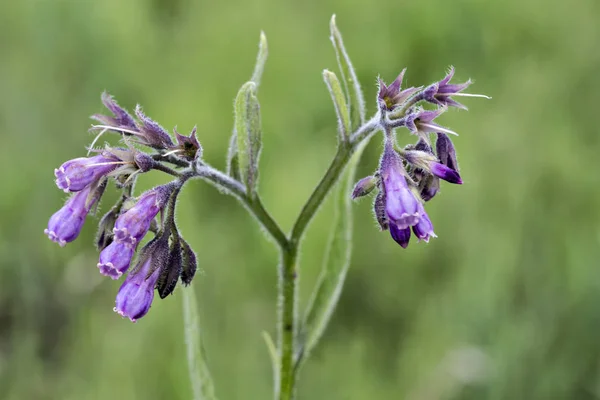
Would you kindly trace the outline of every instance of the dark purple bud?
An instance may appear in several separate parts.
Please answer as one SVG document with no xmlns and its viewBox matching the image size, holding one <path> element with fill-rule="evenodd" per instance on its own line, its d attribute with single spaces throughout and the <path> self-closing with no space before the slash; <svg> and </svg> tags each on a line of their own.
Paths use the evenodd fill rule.
<svg viewBox="0 0 600 400">
<path fill-rule="evenodd" d="M 145 115 L 139 105 L 136 108 L 135 113 L 139 121 L 138 125 L 138 129 L 140 132 L 143 143 L 151 147 L 158 149 L 165 149 L 170 148 L 174 145 L 170 136 L 166 130 L 162 126 Z"/>
<path fill-rule="evenodd" d="M 173 243 L 170 250 L 167 263 L 161 267 L 161 271 L 156 286 L 157 290 L 161 299 L 163 299 L 173 292 L 176 286 L 182 271 L 183 258 L 182 255 L 182 250 L 179 240 L 177 243 Z"/>
<path fill-rule="evenodd" d="M 155 166 L 156 162 L 151 156 L 145 153 L 140 151 L 136 151 L 134 157 L 134 161 L 137 166 L 141 172 L 147 172 L 149 171 Z"/>
<path fill-rule="evenodd" d="M 154 289 L 161 272 L 161 268 L 167 261 L 169 253 L 168 235 L 162 235 L 155 238 L 151 241 L 141 250 L 138 263 L 135 268 L 128 276 L 120 288 L 116 298 L 116 304 L 114 311 L 125 317 L 129 318 L 133 322 L 147 314 L 151 306 L 154 295 Z"/>
<path fill-rule="evenodd" d="M 387 218 L 385 210 L 385 192 L 382 190 L 378 192 L 373 205 L 375 217 L 382 231 L 389 229 L 389 224 Z"/>
<path fill-rule="evenodd" d="M 386 142 L 384 153 L 381 163 L 380 175 L 382 178 L 383 189 L 385 192 L 385 210 L 390 225 L 396 225 L 398 229 L 404 229 L 416 224 L 419 218 L 418 209 L 419 202 L 415 197 L 408 185 L 402 162 L 398 154 L 394 151 L 391 142 Z"/>
<path fill-rule="evenodd" d="M 88 187 L 71 196 L 66 202 L 64 206 L 53 215 L 49 220 L 47 229 L 43 230 L 49 239 L 59 244 L 61 247 L 76 239 L 82 228 L 86 217 L 94 204 L 98 201 L 100 195 L 92 192 L 93 188 L 89 185 Z"/>
<path fill-rule="evenodd" d="M 436 149 L 437 156 L 441 163 L 452 169 L 457 172 L 459 172 L 455 148 L 450 138 L 445 133 L 441 132 L 437 132 Z"/>
<path fill-rule="evenodd" d="M 372 192 L 375 187 L 377 186 L 378 180 L 375 176 L 368 176 L 358 181 L 353 190 L 351 197 L 354 200 L 360 197 L 367 195 Z"/>
<path fill-rule="evenodd" d="M 178 155 L 184 158 L 189 161 L 200 159 L 202 155 L 202 147 L 197 139 L 197 129 L 195 126 L 189 136 L 182 135 L 178 133 L 176 129 L 174 129 L 175 137 L 176 135 L 177 144 L 174 148 L 174 152 Z"/>
<path fill-rule="evenodd" d="M 129 269 L 135 250 L 130 244 L 113 241 L 108 246 L 101 251 L 99 258 L 99 262 L 97 265 L 101 274 L 112 278 L 113 279 L 117 279 Z"/>
<path fill-rule="evenodd" d="M 56 178 L 56 185 L 66 192 L 76 192 L 82 190 L 91 184 L 97 181 L 103 176 L 109 173 L 118 167 L 123 164 L 121 160 L 107 152 L 102 154 L 87 158 L 79 158 L 67 161 L 54 171 Z"/>
<path fill-rule="evenodd" d="M 104 105 L 114 116 L 114 117 L 107 116 L 99 114 L 94 114 L 91 118 L 96 120 L 108 126 L 125 128 L 135 130 L 137 129 L 134 119 L 129 113 L 119 106 L 112 96 L 106 92 L 103 92 L 101 98 Z"/>
<path fill-rule="evenodd" d="M 419 203 L 419 208 L 420 218 L 418 223 L 412 227 L 413 231 L 415 235 L 420 240 L 424 240 L 425 242 L 429 241 L 430 237 L 437 237 L 434 232 L 432 223 L 425 211 L 423 205 Z"/>
<path fill-rule="evenodd" d="M 100 252 L 113 242 L 113 232 L 114 224 L 118 215 L 118 211 L 114 208 L 113 208 L 104 215 L 101 220 L 100 220 L 96 237 L 96 247 Z"/>
<path fill-rule="evenodd" d="M 433 162 L 430 163 L 431 173 L 436 176 L 448 182 L 456 184 L 461 184 L 463 183 L 459 174 L 459 173 L 448 167 L 440 163 Z"/>
<path fill-rule="evenodd" d="M 397 78 L 388 86 L 380 79 L 379 80 L 378 102 L 379 106 L 382 111 L 391 111 L 397 106 L 402 104 L 415 93 L 420 89 L 412 87 L 404 90 L 400 90 L 403 77 L 406 71 L 405 67 L 401 72 Z"/>
<path fill-rule="evenodd" d="M 439 178 L 435 176 L 427 174 L 427 176 L 423 180 L 421 184 L 421 189 L 420 194 L 422 199 L 426 202 L 430 200 L 439 192 L 440 186 Z"/>
<path fill-rule="evenodd" d="M 117 218 L 113 232 L 116 242 L 127 243 L 131 246 L 135 246 L 146 234 L 150 228 L 152 222 L 156 216 L 165 206 L 174 188 L 174 184 L 166 184 L 150 190 L 142 194 L 135 205 Z"/>
<path fill-rule="evenodd" d="M 390 232 L 392 237 L 401 247 L 406 248 L 408 246 L 411 234 L 411 230 L 409 227 L 402 229 L 398 228 L 396 225 L 392 224 L 390 226 Z"/>
<path fill-rule="evenodd" d="M 182 253 L 183 259 L 181 277 L 182 281 L 185 285 L 189 285 L 193 279 L 195 275 L 197 268 L 197 259 L 195 254 L 187 242 L 183 241 L 181 243 L 182 247 Z"/>
</svg>

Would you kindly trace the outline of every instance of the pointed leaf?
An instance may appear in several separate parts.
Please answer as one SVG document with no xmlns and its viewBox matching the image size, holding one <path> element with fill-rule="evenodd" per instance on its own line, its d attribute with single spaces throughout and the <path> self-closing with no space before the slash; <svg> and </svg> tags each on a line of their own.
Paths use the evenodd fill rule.
<svg viewBox="0 0 600 400">
<path fill-rule="evenodd" d="M 259 44 L 259 48 L 255 65 L 251 80 L 256 86 L 255 91 L 258 91 L 268 54 L 268 47 L 266 35 L 261 31 Z M 233 131 L 231 136 L 229 149 L 227 157 L 227 173 L 236 180 L 240 180 L 239 157 L 238 158 L 237 138 L 236 127 L 234 123 Z"/>
<path fill-rule="evenodd" d="M 235 129 L 237 133 L 237 150 L 240 175 L 243 183 L 245 183 L 248 195 L 252 197 L 255 191 L 258 177 L 258 161 L 262 145 L 260 113 L 260 108 L 256 94 L 256 85 L 252 80 L 243 85 L 238 94 L 235 101 Z"/>
<path fill-rule="evenodd" d="M 317 283 L 306 310 L 300 336 L 300 350 L 296 362 L 296 369 L 298 369 L 319 341 L 327 326 L 338 302 L 350 263 L 351 253 L 352 226 L 351 199 L 349 195 L 352 190 L 355 178 L 355 170 L 366 143 L 364 141 L 357 149 L 347 167 L 342 179 L 338 182 L 334 198 L 335 203 L 333 220 L 329 240 L 328 247 Z"/>
<path fill-rule="evenodd" d="M 351 131 L 349 110 L 339 81 L 337 77 L 333 72 L 324 69 L 323 73 L 323 77 L 332 98 L 338 121 L 338 130 L 340 142 L 347 142 Z"/>
<path fill-rule="evenodd" d="M 193 400 L 216 400 L 213 381 L 206 362 L 206 355 L 201 340 L 199 325 L 199 319 L 196 301 L 196 297 L 192 286 L 189 286 L 182 291 L 183 300 L 184 330 L 185 340 L 187 351 L 188 364 L 190 379 L 193 391 Z"/>
<path fill-rule="evenodd" d="M 259 45 L 259 49 L 256 62 L 251 81 L 255 83 L 257 90 L 258 90 L 264 69 L 265 64 L 268 56 L 268 48 L 266 36 L 263 31 L 262 33 L 261 31 Z"/>
<path fill-rule="evenodd" d="M 336 25 L 336 17 L 333 15 L 330 22 L 330 38 L 333 44 L 345 89 L 347 101 L 350 109 L 350 118 L 352 131 L 359 128 L 365 121 L 365 103 L 362 91 L 353 66 L 344 46 L 341 34 Z"/>
</svg>

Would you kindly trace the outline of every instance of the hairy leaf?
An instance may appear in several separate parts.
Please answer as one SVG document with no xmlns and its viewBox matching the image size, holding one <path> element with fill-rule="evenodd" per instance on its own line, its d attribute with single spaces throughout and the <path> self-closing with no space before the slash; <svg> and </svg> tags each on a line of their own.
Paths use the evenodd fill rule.
<svg viewBox="0 0 600 400">
<path fill-rule="evenodd" d="M 216 400 L 217 398 L 214 392 L 214 385 L 206 361 L 206 355 L 201 341 L 199 325 L 199 317 L 196 302 L 196 298 L 192 285 L 182 290 L 183 301 L 184 327 L 185 340 L 187 351 L 189 373 L 193 391 L 193 400 Z"/>
</svg>

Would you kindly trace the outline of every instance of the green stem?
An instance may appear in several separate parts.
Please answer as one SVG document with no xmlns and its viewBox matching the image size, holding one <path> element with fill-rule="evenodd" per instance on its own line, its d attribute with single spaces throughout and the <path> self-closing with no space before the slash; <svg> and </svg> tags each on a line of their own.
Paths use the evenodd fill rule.
<svg viewBox="0 0 600 400">
<path fill-rule="evenodd" d="M 279 270 L 279 290 L 278 330 L 280 358 L 279 366 L 280 370 L 279 377 L 279 394 L 275 396 L 280 400 L 289 400 L 293 399 L 295 392 L 295 384 L 294 357 L 296 345 L 297 317 L 296 303 L 297 295 L 297 272 L 296 268 L 297 256 L 297 252 L 295 248 L 282 251 L 282 258 Z"/>
<path fill-rule="evenodd" d="M 290 244 L 296 249 L 307 227 L 330 190 L 337 181 L 348 162 L 355 148 L 352 144 L 346 145 L 340 144 L 334 158 L 325 174 L 313 192 L 301 211 L 292 229 L 290 240 Z"/>
<path fill-rule="evenodd" d="M 323 202 L 325 198 L 342 174 L 352 155 L 358 146 L 369 134 L 375 130 L 378 124 L 378 118 L 375 117 L 362 126 L 357 132 L 352 135 L 349 143 L 339 145 L 337 152 L 327 171 L 303 207 L 292 229 L 287 248 L 282 248 L 282 259 L 279 272 L 279 308 L 278 325 L 280 358 L 279 389 L 276 393 L 276 398 L 280 400 L 292 400 L 295 394 L 296 372 L 294 366 L 296 350 L 296 336 L 298 328 L 297 303 L 297 290 L 298 282 L 297 259 L 298 249 L 305 230 Z"/>
</svg>

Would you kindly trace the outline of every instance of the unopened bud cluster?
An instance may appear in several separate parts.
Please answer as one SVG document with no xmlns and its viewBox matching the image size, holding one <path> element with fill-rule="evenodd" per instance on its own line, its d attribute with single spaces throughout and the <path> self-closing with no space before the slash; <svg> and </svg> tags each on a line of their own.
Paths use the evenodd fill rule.
<svg viewBox="0 0 600 400">
<path fill-rule="evenodd" d="M 379 111 L 379 126 L 385 133 L 384 148 L 379 167 L 375 174 L 359 180 L 352 193 L 353 200 L 375 191 L 374 214 L 381 230 L 389 230 L 393 239 L 404 248 L 407 248 L 412 233 L 420 240 L 428 242 L 431 237 L 436 237 L 432 223 L 425 210 L 424 203 L 432 199 L 440 191 L 440 179 L 455 184 L 462 184 L 454 146 L 448 134 L 457 134 L 433 121 L 450 107 L 467 108 L 452 98 L 456 96 L 487 97 L 480 95 L 470 95 L 461 92 L 471 84 L 471 80 L 461 84 L 449 84 L 455 70 L 451 68 L 449 72 L 443 79 L 424 88 L 420 87 L 401 88 L 402 82 L 406 69 L 388 86 L 380 79 L 377 100 Z M 395 128 L 407 128 L 410 133 L 417 136 L 417 143 L 400 149 L 396 141 Z M 436 105 L 435 109 L 425 109 L 422 104 Z M 435 146 L 432 145 L 432 135 L 435 140 Z"/>
</svg>

